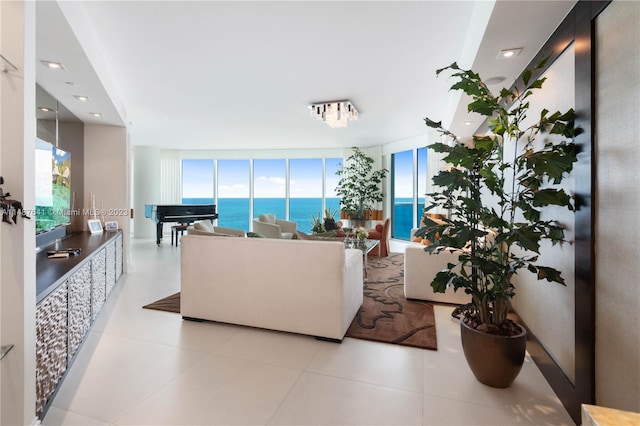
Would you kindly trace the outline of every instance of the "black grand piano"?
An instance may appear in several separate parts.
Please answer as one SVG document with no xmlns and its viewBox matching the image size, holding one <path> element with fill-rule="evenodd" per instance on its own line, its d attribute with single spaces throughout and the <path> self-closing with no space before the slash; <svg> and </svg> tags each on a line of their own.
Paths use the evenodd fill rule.
<svg viewBox="0 0 640 426">
<path fill-rule="evenodd" d="M 145 205 L 145 217 L 153 219 L 156 223 L 157 239 L 157 243 L 159 246 L 162 238 L 163 223 L 170 223 L 189 224 L 201 220 L 214 220 L 218 218 L 216 211 L 216 205 Z"/>
</svg>

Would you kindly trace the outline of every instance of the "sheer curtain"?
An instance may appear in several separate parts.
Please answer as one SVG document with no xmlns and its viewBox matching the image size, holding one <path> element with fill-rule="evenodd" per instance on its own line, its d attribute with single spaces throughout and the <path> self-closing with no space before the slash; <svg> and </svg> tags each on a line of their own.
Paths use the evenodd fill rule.
<svg viewBox="0 0 640 426">
<path fill-rule="evenodd" d="M 161 170 L 160 199 L 160 204 L 181 204 L 182 197 L 181 184 L 181 156 L 179 151 L 171 150 L 162 150 L 160 166 Z"/>
<path fill-rule="evenodd" d="M 160 174 L 161 178 L 160 185 L 160 204 L 167 205 L 182 204 L 182 192 L 181 187 L 182 183 L 181 172 L 181 156 L 179 151 L 171 150 L 161 150 L 160 157 Z M 167 226 L 171 226 L 171 224 L 163 224 L 163 233 L 165 235 Z"/>
</svg>

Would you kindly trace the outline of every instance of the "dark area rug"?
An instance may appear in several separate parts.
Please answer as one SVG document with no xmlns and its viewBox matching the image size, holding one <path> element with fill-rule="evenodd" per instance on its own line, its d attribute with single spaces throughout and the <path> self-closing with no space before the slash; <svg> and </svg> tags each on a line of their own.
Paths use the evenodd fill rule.
<svg viewBox="0 0 640 426">
<path fill-rule="evenodd" d="M 364 284 L 364 298 L 362 307 L 358 312 L 345 336 L 361 339 L 416 347 L 420 348 L 437 350 L 437 342 L 433 304 L 423 301 L 407 300 L 404 296 L 403 286 L 404 274 L 404 254 L 392 254 L 388 257 L 381 258 L 379 263 L 377 257 L 370 258 L 368 262 L 368 275 L 367 280 Z M 180 313 L 180 293 L 177 293 L 144 306 L 143 308 Z"/>
<path fill-rule="evenodd" d="M 143 308 L 171 312 L 176 313 L 180 313 L 180 294 L 179 292 L 172 295 L 166 297 L 155 302 L 143 306 Z"/>
<path fill-rule="evenodd" d="M 369 258 L 368 267 L 368 276 L 364 286 L 364 300 L 362 306 L 348 330 L 346 336 L 355 338 L 416 347 L 427 349 L 437 350 L 437 340 L 433 305 L 425 301 L 407 300 L 404 296 L 404 255 L 396 253 L 381 259 L 378 264 L 377 258 Z"/>
</svg>

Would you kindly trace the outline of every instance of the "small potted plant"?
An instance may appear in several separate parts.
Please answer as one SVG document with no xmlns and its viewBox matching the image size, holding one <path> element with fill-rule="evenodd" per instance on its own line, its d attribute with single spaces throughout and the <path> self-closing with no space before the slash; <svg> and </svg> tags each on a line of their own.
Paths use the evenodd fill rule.
<svg viewBox="0 0 640 426">
<path fill-rule="evenodd" d="M 312 214 L 312 223 L 311 221 L 312 226 L 311 231 L 315 234 L 321 234 L 325 232 L 326 232 L 323 222 L 321 219 L 321 212 L 318 212 L 318 216 L 317 217 Z"/>
<path fill-rule="evenodd" d="M 327 207 L 324 212 L 324 227 L 326 231 L 336 230 L 337 228 L 335 220 L 335 216 L 337 212 L 337 210 L 333 212 L 332 212 L 330 207 Z"/>
<path fill-rule="evenodd" d="M 535 123 L 527 127 L 522 124 L 529 110 L 528 97 L 543 85 L 545 78 L 532 79 L 534 72 L 543 67 L 543 61 L 536 68 L 523 72 L 524 91 L 502 89 L 497 96 L 493 95 L 476 72 L 459 69 L 455 63 L 438 71 L 449 70 L 456 81 L 450 89 L 463 91 L 472 98 L 467 110 L 488 116 L 489 133 L 473 137 L 472 143 L 463 143 L 439 123 L 425 118 L 425 123 L 449 139 L 451 143 L 437 143 L 430 146 L 433 151 L 447 154 L 444 160 L 451 166 L 433 178 L 434 184 L 440 187 L 441 191 L 430 195 L 433 204 L 426 208 L 440 207 L 452 213 L 438 223 L 426 217 L 426 226 L 418 230 L 418 235 L 430 241 L 424 250 L 432 254 L 447 250 L 457 253 L 457 263 L 449 264 L 432 279 L 431 286 L 435 292 L 443 292 L 449 287 L 463 291 L 473 300 L 461 321 L 462 346 L 469 365 L 479 381 L 490 386 L 507 388 L 515 378 L 522 367 L 526 346 L 526 334 L 522 327 L 507 318 L 515 292 L 514 277 L 519 270 L 535 273 L 538 279 L 564 284 L 560 271 L 537 263 L 542 240 L 549 240 L 553 245 L 565 243 L 564 227 L 556 221 L 544 218 L 543 208 L 552 205 L 573 210 L 573 199 L 559 185 L 570 173 L 576 160 L 576 149 L 574 144 L 573 111 L 549 113 L 545 108 Z M 560 141 L 538 138 L 543 133 L 555 135 Z"/>
</svg>

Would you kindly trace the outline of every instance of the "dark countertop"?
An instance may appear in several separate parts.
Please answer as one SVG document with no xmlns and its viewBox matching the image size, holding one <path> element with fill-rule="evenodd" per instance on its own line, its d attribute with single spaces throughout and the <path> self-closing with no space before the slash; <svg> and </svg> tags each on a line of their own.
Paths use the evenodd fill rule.
<svg viewBox="0 0 640 426">
<path fill-rule="evenodd" d="M 116 231 L 105 231 L 99 234 L 92 234 L 88 232 L 82 232 L 72 233 L 43 248 L 36 255 L 36 303 L 39 303 L 79 268 L 97 251 L 123 231 L 118 230 Z M 71 255 L 67 258 L 57 258 L 49 259 L 47 253 L 49 251 L 66 249 L 71 248 L 81 248 L 80 255 Z"/>
</svg>

